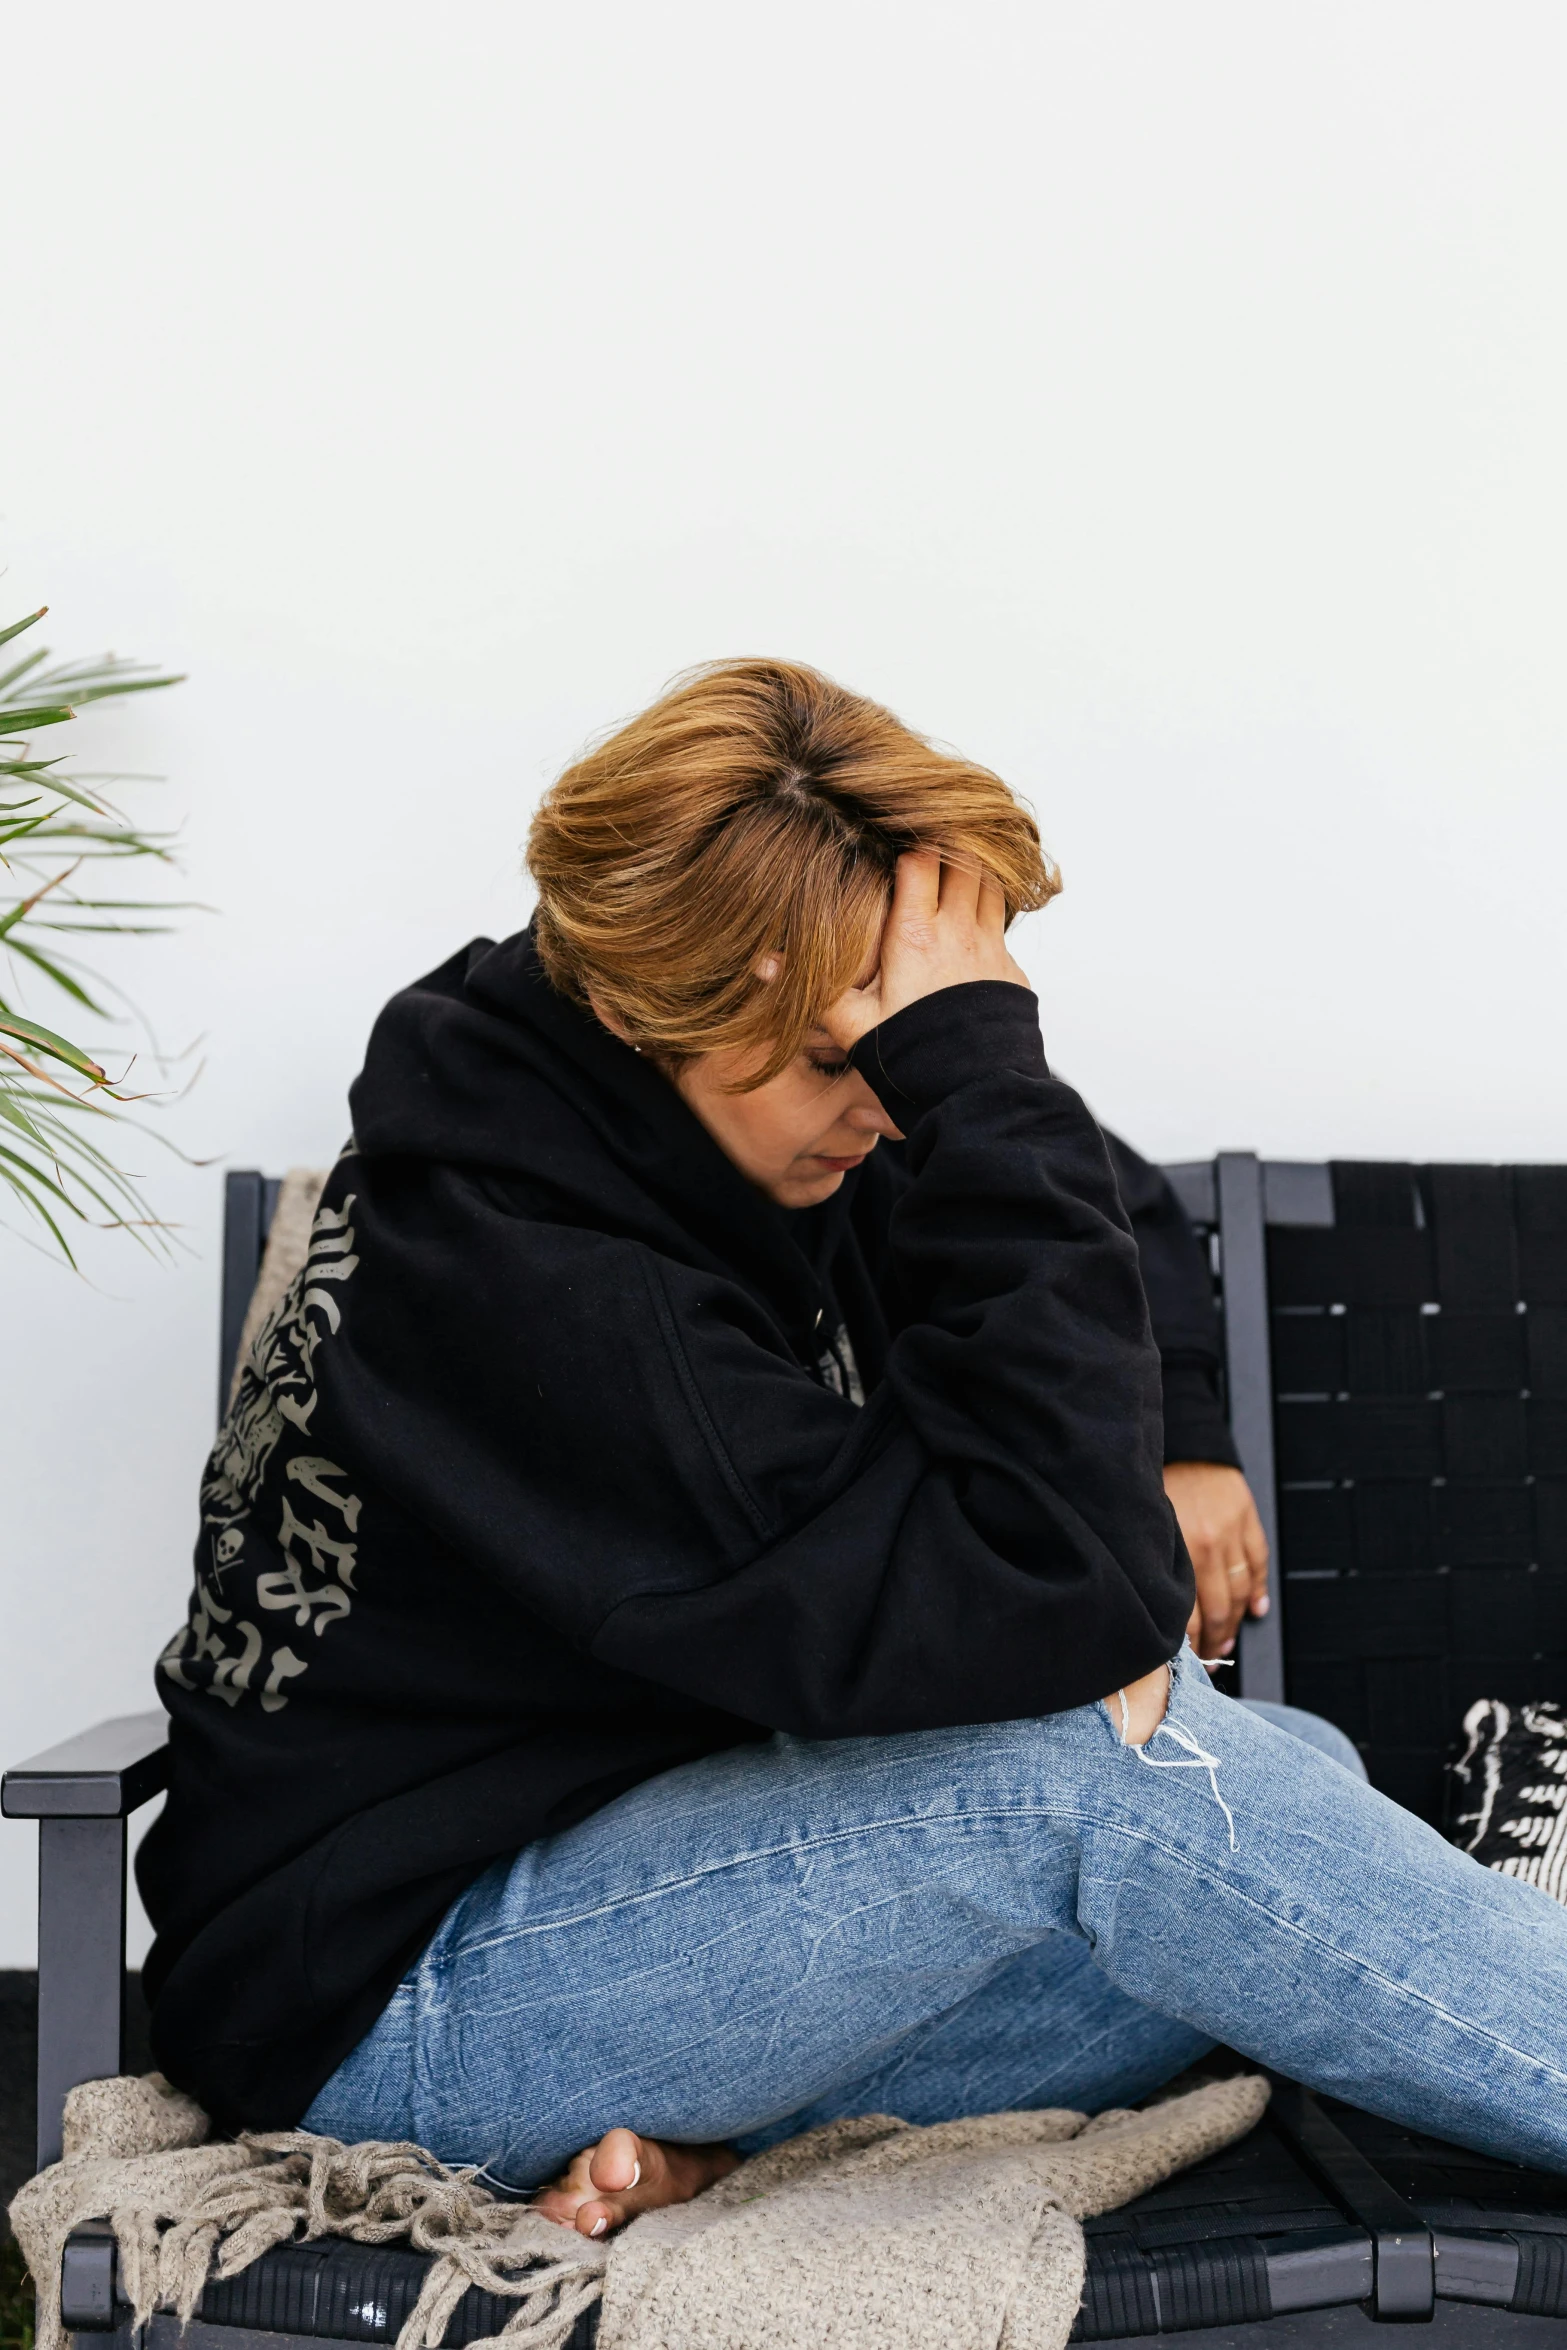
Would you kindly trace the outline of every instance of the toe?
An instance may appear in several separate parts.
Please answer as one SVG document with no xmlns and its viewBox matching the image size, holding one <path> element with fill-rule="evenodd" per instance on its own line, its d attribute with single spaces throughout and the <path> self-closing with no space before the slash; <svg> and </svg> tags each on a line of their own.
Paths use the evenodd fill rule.
<svg viewBox="0 0 1567 2350">
<path fill-rule="evenodd" d="M 669 2145 L 618 2127 L 576 2157 L 565 2176 L 537 2197 L 534 2208 L 542 2215 L 594 2238 L 605 2236 L 644 2212 L 689 2199 L 734 2168 L 739 2158 L 729 2146 Z"/>
<path fill-rule="evenodd" d="M 541 2215 L 566 2226 L 575 2226 L 581 2206 L 595 2195 L 595 2189 L 590 2174 L 590 2163 L 594 2149 L 584 2149 L 573 2160 L 564 2176 L 539 2193 L 534 2200 L 533 2208 Z"/>
<path fill-rule="evenodd" d="M 656 2141 L 644 2140 L 629 2130 L 622 2128 L 609 2131 L 592 2152 L 587 2172 L 591 2182 L 588 2197 L 576 2212 L 575 2225 L 583 2233 L 596 2238 L 620 2227 L 638 2214 L 672 2200 L 662 2150 Z"/>
<path fill-rule="evenodd" d="M 608 2197 L 620 2198 L 634 2192 L 643 2179 L 646 2158 L 643 2143 L 635 2133 L 624 2127 L 608 2131 L 592 2151 L 587 2173 L 593 2187 Z"/>
</svg>

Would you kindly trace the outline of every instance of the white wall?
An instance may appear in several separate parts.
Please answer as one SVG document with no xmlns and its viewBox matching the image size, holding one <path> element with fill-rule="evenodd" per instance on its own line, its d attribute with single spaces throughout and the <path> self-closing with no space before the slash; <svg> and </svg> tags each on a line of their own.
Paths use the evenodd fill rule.
<svg viewBox="0 0 1567 2350">
<path fill-rule="evenodd" d="M 205 1038 L 206 1073 L 165 1124 L 207 1168 L 138 1155 L 193 1253 L 162 1271 L 105 1242 L 79 1282 L 11 1246 L 2 1253 L 0 1748 L 23 1753 L 99 1713 L 149 1703 L 149 1660 L 179 1614 L 212 1399 L 220 1164 L 315 1162 L 335 1148 L 368 1020 L 388 992 L 470 935 L 524 918 L 518 851 L 533 795 L 577 744 L 697 658 L 769 649 L 812 659 L 1001 768 L 1033 797 L 1069 888 L 1024 940 L 1057 1061 L 1146 1150 L 1567 1158 L 1561 1047 L 1567 356 L 1563 311 L 1566 19 L 1553 0 L 1078 0 L 718 0 L 210 5 L 53 0 L 0 26 L 7 198 L 0 336 L 0 621 L 46 600 L 61 648 L 136 650 L 190 670 L 179 693 L 77 729 L 94 757 L 169 775 L 158 803 L 186 816 L 190 892 L 217 908 L 121 966 L 172 1046 Z M 0 1965 L 30 1961 L 30 1832 L 0 1829 Z"/>
</svg>

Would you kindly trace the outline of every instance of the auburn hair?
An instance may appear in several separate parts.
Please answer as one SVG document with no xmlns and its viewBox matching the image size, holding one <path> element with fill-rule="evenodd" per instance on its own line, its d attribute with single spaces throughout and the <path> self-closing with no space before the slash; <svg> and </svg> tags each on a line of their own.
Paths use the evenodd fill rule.
<svg viewBox="0 0 1567 2350">
<path fill-rule="evenodd" d="M 898 854 L 921 845 L 982 869 L 1003 891 L 1008 917 L 1043 906 L 1061 885 L 1029 810 L 997 775 L 918 736 L 889 711 L 801 664 L 753 658 L 707 665 L 679 677 L 660 699 L 571 764 L 545 794 L 530 829 L 526 860 L 538 890 L 535 939 L 547 976 L 560 991 L 613 1017 L 638 1047 L 667 1062 L 722 1050 L 758 1053 L 746 1089 L 776 1075 L 799 1051 L 826 1006 L 856 980 L 888 902 Z"/>
</svg>

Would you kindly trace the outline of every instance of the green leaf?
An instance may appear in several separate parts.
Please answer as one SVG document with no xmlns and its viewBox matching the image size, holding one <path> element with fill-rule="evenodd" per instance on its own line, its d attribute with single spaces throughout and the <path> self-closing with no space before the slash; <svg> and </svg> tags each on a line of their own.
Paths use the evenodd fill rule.
<svg viewBox="0 0 1567 2350">
<path fill-rule="evenodd" d="M 6 1162 L 20 1170 L 29 1181 L 41 1184 L 68 1208 L 79 1214 L 68 1194 L 58 1182 L 5 1145 L 0 1143 L 0 1161 Z"/>
<path fill-rule="evenodd" d="M 110 877 L 105 867 L 130 857 L 172 864 L 177 833 L 145 830 L 106 799 L 101 787 L 151 778 L 86 774 L 74 763 L 35 757 L 24 735 L 72 719 L 90 702 L 164 689 L 181 678 L 111 654 L 59 664 L 42 648 L 0 668 L 0 982 L 27 969 L 40 975 L 87 1013 L 110 1018 L 91 990 L 135 1013 L 119 990 L 53 942 L 79 935 L 144 935 L 166 927 L 163 918 L 185 908 L 170 901 L 99 898 L 93 884 L 135 883 L 139 876 Z M 0 1209 L 9 1198 L 42 1228 L 34 1240 L 75 1263 L 65 1234 L 72 1220 L 125 1230 L 143 1246 L 168 1252 L 170 1243 L 119 1159 L 118 1130 L 126 1125 L 182 1155 L 174 1143 L 130 1115 L 136 1100 L 78 1044 L 10 1007 L 0 986 Z M 2 647 L 44 617 L 40 610 L 0 631 Z"/>
<path fill-rule="evenodd" d="M 22 1151 L 0 1144 L 0 1192 L 7 1188 L 36 1216 L 41 1217 L 70 1262 L 70 1252 L 48 1209 L 51 1196 L 80 1221 L 90 1221 L 89 1208 L 101 1210 L 107 1228 L 123 1230 L 148 1250 L 170 1255 L 170 1242 L 134 1183 L 85 1134 L 72 1131 L 55 1109 L 80 1117 L 105 1119 L 173 1147 L 164 1137 L 151 1137 L 139 1123 L 98 1100 L 46 1092 L 22 1083 L 12 1090 L 0 1078 L 0 1117 L 22 1137 Z M 49 1163 L 44 1168 L 36 1163 L 39 1154 Z M 43 1186 L 43 1197 L 30 1187 Z"/>
<path fill-rule="evenodd" d="M 105 1071 L 85 1053 L 55 1032 L 10 1014 L 0 1014 L 0 1031 L 71 1068 L 77 1073 L 96 1083 L 105 1081 Z"/>
<path fill-rule="evenodd" d="M 91 935 L 125 937 L 158 936 L 173 935 L 174 925 L 167 923 L 130 923 L 122 921 L 89 922 L 39 916 L 33 919 L 35 927 L 52 935 Z"/>
<path fill-rule="evenodd" d="M 108 1016 L 103 1005 L 99 1004 L 83 985 L 74 978 L 60 961 L 48 955 L 13 931 L 4 943 L 8 952 L 24 957 L 65 993 L 84 1008 L 102 1017 Z"/>
<path fill-rule="evenodd" d="M 22 678 L 38 668 L 48 657 L 47 649 L 42 648 L 27 656 L 0 675 L 0 696 L 4 695 Z"/>
<path fill-rule="evenodd" d="M 73 1271 L 79 1270 L 76 1257 L 58 1223 L 42 1200 L 35 1197 L 27 1182 L 6 1166 L 0 1165 L 0 1178 L 16 1198 L 32 1212 L 47 1228 L 60 1254 Z"/>
<path fill-rule="evenodd" d="M 52 789 L 63 790 L 64 786 L 52 777 L 51 771 L 59 765 L 59 760 L 39 760 L 24 751 L 20 756 L 0 755 L 0 778 L 8 787 L 17 782 L 29 782 L 48 778 Z"/>
<path fill-rule="evenodd" d="M 163 689 L 185 681 L 184 676 L 175 674 L 113 678 L 101 683 L 86 683 L 71 686 L 71 699 L 74 707 L 109 697 Z"/>
<path fill-rule="evenodd" d="M 0 737 L 12 736 L 70 720 L 76 715 L 74 708 L 66 705 L 41 705 L 16 709 L 0 708 Z"/>
<path fill-rule="evenodd" d="M 44 781 L 45 787 L 66 802 L 79 807 L 96 816 L 108 818 L 112 812 L 107 810 L 101 798 L 87 791 L 79 779 L 71 780 L 53 771 L 58 768 L 59 760 L 37 762 L 27 769 L 19 767 L 16 772 L 29 778 L 35 774 Z"/>
<path fill-rule="evenodd" d="M 43 671 L 35 681 L 58 700 L 74 702 L 89 692 L 144 690 L 183 681 L 177 676 L 155 670 L 153 666 L 107 654 L 62 665 Z"/>
</svg>

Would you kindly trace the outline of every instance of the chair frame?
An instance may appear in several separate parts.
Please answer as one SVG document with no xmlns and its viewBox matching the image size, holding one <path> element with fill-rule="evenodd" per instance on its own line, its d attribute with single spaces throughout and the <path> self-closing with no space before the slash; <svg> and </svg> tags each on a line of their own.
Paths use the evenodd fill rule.
<svg viewBox="0 0 1567 2350">
<path fill-rule="evenodd" d="M 60 2159 L 65 2095 L 83 2081 L 117 2075 L 123 2067 L 128 1819 L 166 1788 L 168 1718 L 161 1710 L 110 1719 L 9 1769 L 0 1782 L 0 1816 L 39 1822 L 38 1980 L 39 1986 L 35 2157 L 39 2170 Z M 244 1321 L 279 1192 L 279 1181 L 249 1169 L 226 1175 L 217 1413 L 223 1416 Z"/>
</svg>

